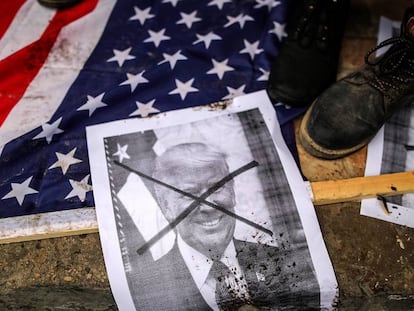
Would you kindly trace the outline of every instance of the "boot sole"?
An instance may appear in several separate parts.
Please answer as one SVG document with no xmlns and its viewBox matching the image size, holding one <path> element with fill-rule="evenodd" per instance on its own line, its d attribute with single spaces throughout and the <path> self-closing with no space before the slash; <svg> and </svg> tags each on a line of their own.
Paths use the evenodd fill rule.
<svg viewBox="0 0 414 311">
<path fill-rule="evenodd" d="M 316 157 L 328 160 L 338 159 L 339 158 L 344 157 L 364 147 L 368 143 L 363 142 L 350 148 L 342 149 L 329 149 L 320 145 L 313 140 L 310 136 L 307 130 L 306 125 L 308 121 L 314 105 L 316 101 L 315 100 L 305 114 L 301 122 L 299 133 L 299 139 L 301 144 L 307 152 Z"/>
</svg>

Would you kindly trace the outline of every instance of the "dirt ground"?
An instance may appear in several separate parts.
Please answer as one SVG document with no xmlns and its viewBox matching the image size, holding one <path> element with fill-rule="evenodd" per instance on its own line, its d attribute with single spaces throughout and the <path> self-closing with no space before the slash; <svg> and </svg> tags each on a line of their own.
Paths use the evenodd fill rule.
<svg viewBox="0 0 414 311">
<path fill-rule="evenodd" d="M 359 215 L 360 204 L 356 202 L 321 206 L 316 209 L 324 239 L 333 263 L 340 290 L 339 310 L 414 310 L 414 229 L 388 223 Z M 98 233 L 76 236 L 0 245 L 0 310 L 118 310 L 112 297 L 108 281 Z M 384 15 L 394 19 L 400 19 L 404 10 L 411 1 L 380 1 L 358 0 L 352 2 L 352 11 L 343 45 L 340 75 L 353 70 L 363 63 L 363 57 L 369 48 L 375 46 L 378 22 L 378 16 Z M 335 161 L 319 161 L 311 158 L 300 149 L 301 161 L 308 163 L 304 172 L 311 181 L 362 176 L 366 150 L 364 149 L 346 159 Z M 244 310 L 255 310 L 252 306 Z"/>
</svg>

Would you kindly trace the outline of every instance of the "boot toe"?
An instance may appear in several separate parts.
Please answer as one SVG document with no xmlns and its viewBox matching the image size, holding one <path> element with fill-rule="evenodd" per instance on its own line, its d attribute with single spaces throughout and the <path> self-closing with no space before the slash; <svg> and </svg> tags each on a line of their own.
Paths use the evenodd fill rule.
<svg viewBox="0 0 414 311">
<path fill-rule="evenodd" d="M 339 81 L 332 86 L 318 98 L 314 102 L 303 118 L 300 133 L 300 140 L 305 149 L 310 153 L 316 156 L 328 159 L 342 157 L 355 151 L 361 148 L 368 143 L 371 138 L 376 134 L 385 121 L 384 115 L 383 100 L 380 94 L 368 85 L 362 85 L 356 86 L 345 81 Z"/>
<path fill-rule="evenodd" d="M 310 105 L 317 96 L 336 80 L 336 70 L 331 70 L 337 65 L 332 60 L 325 57 L 325 55 L 320 55 L 313 46 L 306 49 L 302 48 L 295 42 L 287 42 L 280 54 L 272 65 L 267 90 L 270 98 L 274 101 L 278 101 L 294 107 L 301 107 Z"/>
</svg>

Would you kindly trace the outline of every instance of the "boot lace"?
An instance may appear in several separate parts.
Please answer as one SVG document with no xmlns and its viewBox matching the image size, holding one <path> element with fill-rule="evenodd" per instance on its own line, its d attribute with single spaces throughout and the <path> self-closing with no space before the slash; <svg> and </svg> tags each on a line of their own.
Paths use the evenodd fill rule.
<svg viewBox="0 0 414 311">
<path fill-rule="evenodd" d="M 367 53 L 365 57 L 365 63 L 370 66 L 377 66 L 379 70 L 379 75 L 375 74 L 373 78 L 370 82 L 371 85 L 386 96 L 392 98 L 392 94 L 387 91 L 389 90 L 400 91 L 404 88 L 404 84 L 407 85 L 414 76 L 414 61 L 413 57 L 414 53 L 414 45 L 412 40 L 401 36 L 402 37 L 393 37 L 382 42 Z M 388 45 L 392 45 L 391 47 L 384 55 L 373 60 L 370 60 L 370 56 L 378 50 Z"/>
</svg>

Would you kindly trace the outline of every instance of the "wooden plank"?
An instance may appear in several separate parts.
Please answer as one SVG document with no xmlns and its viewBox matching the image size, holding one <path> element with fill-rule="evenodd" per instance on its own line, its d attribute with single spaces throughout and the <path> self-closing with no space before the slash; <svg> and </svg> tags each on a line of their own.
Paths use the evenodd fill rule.
<svg viewBox="0 0 414 311">
<path fill-rule="evenodd" d="M 98 232 L 98 225 L 94 208 L 84 208 L 72 210 L 0 219 L 0 244 L 67 236 Z M 410 192 L 414 192 L 414 172 L 405 172 L 376 176 L 361 177 L 346 179 L 312 182 L 310 184 L 314 205 L 324 205 L 333 203 L 353 201 L 358 201 L 364 198 L 376 197 L 377 195 L 388 196 L 401 194 Z"/>
<path fill-rule="evenodd" d="M 341 202 L 358 201 L 365 198 L 377 197 L 377 195 L 388 196 L 397 195 L 410 192 L 414 192 L 414 172 L 404 172 L 400 173 L 387 174 L 376 176 L 370 176 L 336 180 L 313 182 L 311 183 L 311 187 L 313 195 L 313 201 L 314 205 L 322 205 Z"/>
<path fill-rule="evenodd" d="M 98 232 L 98 228 L 95 210 L 94 208 L 80 208 L 82 209 L 67 210 L 63 211 L 46 213 L 24 216 L 12 217 L 0 219 L 0 244 L 4 244 L 13 242 L 17 242 L 50 238 L 84 234 L 89 233 Z"/>
</svg>

